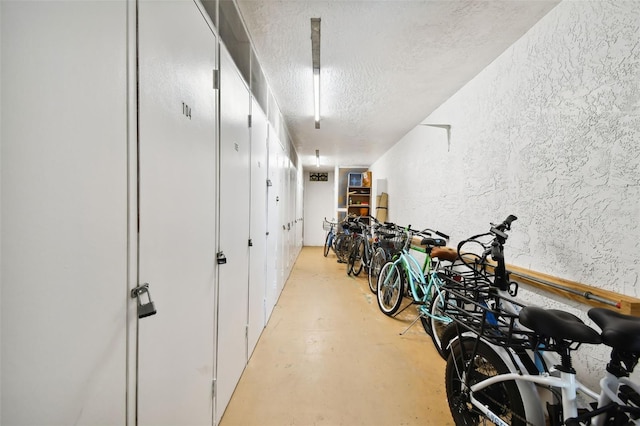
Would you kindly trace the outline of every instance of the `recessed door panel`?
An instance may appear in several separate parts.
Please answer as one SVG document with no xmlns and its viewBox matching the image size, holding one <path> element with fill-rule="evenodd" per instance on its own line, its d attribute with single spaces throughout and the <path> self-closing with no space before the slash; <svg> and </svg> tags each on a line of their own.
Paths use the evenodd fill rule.
<svg viewBox="0 0 640 426">
<path fill-rule="evenodd" d="M 213 88 L 213 71 L 216 67 L 216 38 L 194 2 L 183 1 L 140 1 L 139 9 L 139 283 L 147 283 L 158 314 L 139 320 L 138 385 L 138 421 L 140 425 L 206 425 L 212 423 L 213 413 L 214 322 L 215 302 L 214 298 L 216 238 L 215 231 L 216 205 L 215 193 L 216 171 L 216 92 Z"/>
</svg>

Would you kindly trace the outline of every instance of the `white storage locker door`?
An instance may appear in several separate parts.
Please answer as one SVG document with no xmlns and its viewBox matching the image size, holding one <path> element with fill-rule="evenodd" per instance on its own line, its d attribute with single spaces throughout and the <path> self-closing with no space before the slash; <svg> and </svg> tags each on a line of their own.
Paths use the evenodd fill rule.
<svg viewBox="0 0 640 426">
<path fill-rule="evenodd" d="M 216 253 L 215 219 L 216 211 L 215 185 L 216 181 L 216 96 L 213 74 L 216 64 L 216 38 L 194 2 L 189 0 L 157 1 L 139 1 L 139 214 L 140 230 L 139 269 L 140 283 L 147 283 L 158 314 L 139 320 L 138 401 L 138 425 L 211 425 L 213 420 L 214 329 Z"/>
<path fill-rule="evenodd" d="M 219 250 L 223 252 L 227 262 L 219 266 L 218 336 L 217 347 L 216 422 L 220 419 L 228 403 L 247 362 L 247 326 L 248 316 L 250 193 L 250 134 L 248 120 L 250 109 L 250 94 L 225 47 L 221 47 L 220 65 L 220 177 Z"/>
<path fill-rule="evenodd" d="M 265 297 L 267 280 L 266 276 L 267 212 L 267 184 L 267 119 L 255 99 L 252 99 L 251 156 L 251 222 L 250 231 L 252 243 L 250 250 L 250 261 L 248 339 L 248 354 L 252 353 L 265 326 Z"/>
<path fill-rule="evenodd" d="M 268 130 L 268 173 L 269 185 L 267 189 L 267 245 L 266 276 L 267 280 L 265 300 L 266 316 L 267 323 L 278 298 L 279 266 L 280 255 L 278 251 L 281 232 L 281 224 L 279 208 L 279 198 L 281 195 L 279 191 L 279 160 L 281 153 L 281 147 L 273 126 L 269 123 Z"/>
<path fill-rule="evenodd" d="M 278 250 L 280 259 L 279 267 L 278 296 L 281 294 L 288 275 L 289 260 L 289 244 L 290 228 L 289 205 L 291 201 L 289 195 L 288 186 L 289 188 L 289 167 L 290 161 L 284 149 L 280 158 L 280 167 L 279 171 L 280 177 L 279 186 L 280 198 L 279 207 L 282 226 L 280 242 Z"/>
<path fill-rule="evenodd" d="M 93 2 L 65 1 L 45 2 L 1 1 L 2 89 L 1 180 L 2 184 L 1 357 L 2 391 L 0 425 L 121 425 L 126 423 L 126 316 L 128 304 L 127 235 L 127 4 L 123 1 Z"/>
</svg>

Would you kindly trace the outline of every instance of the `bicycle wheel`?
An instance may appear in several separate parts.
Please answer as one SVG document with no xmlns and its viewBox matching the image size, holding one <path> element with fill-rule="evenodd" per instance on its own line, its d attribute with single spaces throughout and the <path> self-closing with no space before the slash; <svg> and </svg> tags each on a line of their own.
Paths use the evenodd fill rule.
<svg viewBox="0 0 640 426">
<path fill-rule="evenodd" d="M 335 247 L 336 255 L 338 259 L 338 262 L 343 263 L 346 261 L 346 254 L 348 250 L 350 243 L 350 236 L 346 234 L 340 234 L 336 236 Z"/>
<path fill-rule="evenodd" d="M 386 262 L 386 253 L 384 249 L 380 247 L 377 247 L 373 255 L 370 266 L 368 275 L 369 287 L 372 293 L 377 293 L 377 283 L 379 274 L 381 269 Z"/>
<path fill-rule="evenodd" d="M 327 257 L 331 247 L 331 245 L 333 241 L 333 233 L 331 232 L 329 232 L 325 240 L 324 247 L 324 257 Z"/>
<path fill-rule="evenodd" d="M 351 275 L 353 271 L 355 260 L 355 249 L 357 245 L 360 238 L 361 237 L 357 237 L 353 238 L 352 243 L 348 251 L 347 260 L 347 275 Z"/>
<path fill-rule="evenodd" d="M 365 249 L 365 242 L 363 238 L 358 238 L 352 251 L 352 255 L 354 258 L 352 264 L 352 272 L 354 276 L 358 276 L 361 272 L 363 268 L 364 263 Z"/>
<path fill-rule="evenodd" d="M 448 317 L 446 311 L 446 297 L 445 290 L 441 290 L 440 292 L 436 292 L 432 295 L 428 309 L 429 315 L 421 315 L 421 322 L 426 332 L 430 335 L 436 349 L 442 358 L 446 360 L 449 354 L 447 347 L 449 343 L 457 334 L 455 326 Z"/>
<path fill-rule="evenodd" d="M 378 277 L 377 296 L 378 304 L 382 312 L 389 316 L 391 316 L 397 312 L 401 304 L 404 292 L 404 277 L 400 267 L 392 262 L 387 262 L 382 268 Z"/>
<path fill-rule="evenodd" d="M 480 340 L 473 359 L 470 359 L 477 339 L 466 339 L 461 342 L 457 342 L 451 349 L 451 353 L 448 359 L 445 372 L 445 381 L 447 397 L 451 412 L 456 425 L 467 425 L 494 424 L 470 403 L 468 387 L 485 379 L 500 374 L 509 373 L 509 370 L 498 354 L 489 346 Z M 507 424 L 514 426 L 526 425 L 523 398 L 515 381 L 506 381 L 497 383 L 475 392 L 474 396 L 477 401 L 486 406 L 495 414 Z"/>
</svg>

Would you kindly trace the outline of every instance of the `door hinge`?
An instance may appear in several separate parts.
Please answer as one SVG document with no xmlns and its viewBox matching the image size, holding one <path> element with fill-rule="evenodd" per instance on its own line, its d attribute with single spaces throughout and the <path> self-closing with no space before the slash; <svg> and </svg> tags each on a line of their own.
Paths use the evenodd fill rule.
<svg viewBox="0 0 640 426">
<path fill-rule="evenodd" d="M 216 387 L 217 389 L 216 382 L 217 382 L 216 379 L 213 379 L 212 384 L 212 393 L 214 398 L 216 395 Z"/>
<path fill-rule="evenodd" d="M 252 126 L 252 115 L 248 115 L 248 127 L 251 128 Z"/>
<path fill-rule="evenodd" d="M 213 88 L 214 90 L 218 90 L 220 85 L 219 84 L 219 70 L 215 69 L 213 71 Z"/>
</svg>

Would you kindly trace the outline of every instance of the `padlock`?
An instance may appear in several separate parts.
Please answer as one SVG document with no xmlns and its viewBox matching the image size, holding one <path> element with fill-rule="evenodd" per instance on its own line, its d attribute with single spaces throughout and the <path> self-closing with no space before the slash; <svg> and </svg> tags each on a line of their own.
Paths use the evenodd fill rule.
<svg viewBox="0 0 640 426">
<path fill-rule="evenodd" d="M 157 313 L 154 302 L 151 299 L 149 288 L 149 284 L 145 283 L 135 288 L 131 292 L 131 297 L 137 298 L 137 314 L 139 319 L 147 317 L 153 315 Z M 143 304 L 141 300 L 141 296 L 145 293 L 147 294 L 148 302 Z"/>
<path fill-rule="evenodd" d="M 149 299 L 149 302 L 145 304 L 141 304 L 140 299 L 139 297 L 138 299 L 138 305 L 137 310 L 138 318 L 144 318 L 153 315 L 157 313 L 154 302 Z"/>
</svg>

